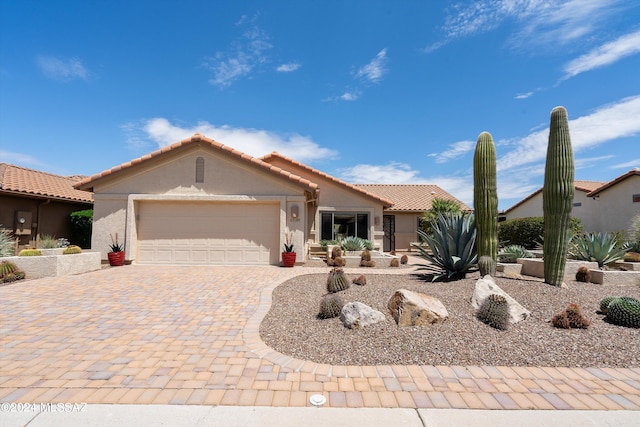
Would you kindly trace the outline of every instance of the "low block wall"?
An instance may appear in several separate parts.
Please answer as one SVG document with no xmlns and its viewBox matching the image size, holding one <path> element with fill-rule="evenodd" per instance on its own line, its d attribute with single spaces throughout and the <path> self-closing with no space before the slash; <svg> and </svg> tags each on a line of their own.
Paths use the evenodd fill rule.
<svg viewBox="0 0 640 427">
<path fill-rule="evenodd" d="M 522 271 L 522 264 L 514 263 L 498 263 L 496 266 L 496 271 L 506 274 L 520 275 Z"/>
<path fill-rule="evenodd" d="M 50 255 L 21 257 L 17 256 L 4 258 L 6 260 L 13 262 L 20 270 L 24 271 L 27 279 L 33 279 L 47 277 L 54 277 L 72 274 L 78 274 L 101 269 L 101 252 L 84 252 L 79 254 L 59 255 Z"/>
<path fill-rule="evenodd" d="M 604 270 L 592 269 L 591 272 L 591 283 L 606 285 L 606 284 L 627 285 L 640 285 L 640 271 L 626 271 Z"/>
<path fill-rule="evenodd" d="M 521 258 L 517 260 L 517 264 L 522 264 L 521 274 L 535 277 L 544 278 L 544 262 L 542 259 L 534 258 Z M 574 281 L 577 270 L 582 266 L 586 266 L 591 270 L 598 269 L 598 262 L 576 261 L 568 260 L 565 267 L 564 277 L 564 281 Z"/>
</svg>

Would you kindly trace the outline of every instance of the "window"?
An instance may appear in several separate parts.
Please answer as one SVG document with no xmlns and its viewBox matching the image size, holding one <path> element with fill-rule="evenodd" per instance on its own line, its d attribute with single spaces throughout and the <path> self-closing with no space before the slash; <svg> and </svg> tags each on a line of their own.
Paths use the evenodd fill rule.
<svg viewBox="0 0 640 427">
<path fill-rule="evenodd" d="M 196 160 L 195 183 L 203 183 L 204 181 L 204 158 L 199 156 Z"/>
<path fill-rule="evenodd" d="M 580 202 L 575 202 L 574 204 L 573 202 L 573 207 L 578 207 L 582 206 L 582 203 Z"/>
<path fill-rule="evenodd" d="M 339 240 L 351 236 L 359 237 L 365 239 L 369 239 L 369 215 L 365 213 L 337 212 L 321 212 L 321 240 Z"/>
<path fill-rule="evenodd" d="M 633 203 L 640 203 L 640 194 L 634 194 L 632 197 Z"/>
</svg>

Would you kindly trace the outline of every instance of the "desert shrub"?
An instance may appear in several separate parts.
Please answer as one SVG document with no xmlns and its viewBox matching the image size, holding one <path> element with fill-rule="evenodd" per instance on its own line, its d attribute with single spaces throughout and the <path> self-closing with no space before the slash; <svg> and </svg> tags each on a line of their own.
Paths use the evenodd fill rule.
<svg viewBox="0 0 640 427">
<path fill-rule="evenodd" d="M 73 243 L 85 249 L 90 248 L 92 231 L 93 216 L 93 212 L 92 208 L 87 210 L 77 211 L 71 213 L 69 218 L 71 231 L 72 235 L 71 236 Z"/>
<path fill-rule="evenodd" d="M 505 263 L 516 263 L 518 258 L 532 258 L 534 255 L 522 246 L 518 245 L 508 245 L 501 249 L 498 254 L 498 261 Z"/>
<path fill-rule="evenodd" d="M 497 294 L 490 294 L 483 302 L 480 306 L 476 314 L 477 318 L 490 326 L 500 330 L 506 330 L 509 325 L 509 309 L 507 301 L 505 297 Z"/>
<path fill-rule="evenodd" d="M 506 245 L 517 245 L 522 246 L 527 249 L 533 249 L 537 247 L 542 240 L 544 232 L 544 221 L 543 217 L 531 217 L 527 218 L 517 218 L 498 223 L 498 235 L 499 241 Z M 577 235 L 582 234 L 582 222 L 577 218 L 571 218 L 570 231 L 572 235 Z"/>
<path fill-rule="evenodd" d="M 568 329 L 585 329 L 589 327 L 592 322 L 584 316 L 580 307 L 576 304 L 569 304 L 564 311 L 556 313 L 552 318 L 551 322 L 554 327 Z"/>
<path fill-rule="evenodd" d="M 39 249 L 24 249 L 19 252 L 18 256 L 42 256 L 42 251 Z"/>
<path fill-rule="evenodd" d="M 360 275 L 352 280 L 352 283 L 362 286 L 366 285 L 367 281 L 365 276 L 364 275 Z"/>
<path fill-rule="evenodd" d="M 53 235 L 48 235 L 44 234 L 38 237 L 37 247 L 41 249 L 48 249 L 57 248 L 58 246 L 58 239 Z"/>
<path fill-rule="evenodd" d="M 327 284 L 327 291 L 330 293 L 335 293 L 349 288 L 350 285 L 345 275 L 343 270 L 340 268 L 334 268 L 328 273 Z"/>
<path fill-rule="evenodd" d="M 0 229 L 0 257 L 7 257 L 15 255 L 15 243 L 16 239 L 9 230 Z"/>
<path fill-rule="evenodd" d="M 576 273 L 576 281 L 585 282 L 585 283 L 589 283 L 591 279 L 591 275 L 590 270 L 587 266 L 582 266 L 580 267 L 579 267 Z"/>
<path fill-rule="evenodd" d="M 337 317 L 340 313 L 344 305 L 343 299 L 339 295 L 331 293 L 323 296 L 320 304 L 320 308 L 318 317 L 323 319 L 327 319 Z"/>
</svg>

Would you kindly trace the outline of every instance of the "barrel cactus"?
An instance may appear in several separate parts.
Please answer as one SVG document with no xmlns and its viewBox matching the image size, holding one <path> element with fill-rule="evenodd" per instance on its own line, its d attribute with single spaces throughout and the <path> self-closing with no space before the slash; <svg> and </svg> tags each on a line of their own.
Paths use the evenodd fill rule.
<svg viewBox="0 0 640 427">
<path fill-rule="evenodd" d="M 352 280 L 353 283 L 357 285 L 363 286 L 367 284 L 367 280 L 365 276 L 364 275 L 360 275 Z"/>
<path fill-rule="evenodd" d="M 327 288 L 328 292 L 333 293 L 339 292 L 349 288 L 350 285 L 345 275 L 343 270 L 339 268 L 333 268 L 329 273 L 327 280 Z"/>
<path fill-rule="evenodd" d="M 390 267 L 398 267 L 400 266 L 400 262 L 398 258 L 392 258 L 390 262 Z"/>
<path fill-rule="evenodd" d="M 25 278 L 25 273 L 19 270 L 15 263 L 8 261 L 2 261 L 0 264 L 0 283 L 8 283 L 23 279 Z"/>
<path fill-rule="evenodd" d="M 510 321 L 509 307 L 505 297 L 497 294 L 490 294 L 481 304 L 476 314 L 477 318 L 490 326 L 500 330 L 505 330 L 508 328 Z"/>
<path fill-rule="evenodd" d="M 612 301 L 619 299 L 621 297 L 615 296 L 607 296 L 600 301 L 599 309 L 602 314 L 607 314 L 608 308 Z"/>
<path fill-rule="evenodd" d="M 479 267 L 481 277 L 484 277 L 486 275 L 495 276 L 496 268 L 496 264 L 493 258 L 487 255 L 484 255 L 479 258 L 478 263 L 478 269 Z"/>
<path fill-rule="evenodd" d="M 76 254 L 78 254 L 82 252 L 82 251 L 80 247 L 75 245 L 73 245 L 66 247 L 63 251 L 63 255 Z"/>
<path fill-rule="evenodd" d="M 555 314 L 551 321 L 551 322 L 554 327 L 568 329 L 586 329 L 591 325 L 591 321 L 584 316 L 580 307 L 576 304 L 569 304 L 564 311 Z"/>
<path fill-rule="evenodd" d="M 320 304 L 319 317 L 323 319 L 327 319 L 332 318 L 339 316 L 344 304 L 343 300 L 339 295 L 335 294 L 328 294 L 323 296 Z"/>
<path fill-rule="evenodd" d="M 361 256 L 361 260 L 364 261 L 371 261 L 371 254 L 369 250 L 367 249 L 366 249 L 362 251 Z"/>
<path fill-rule="evenodd" d="M 477 231 L 477 257 L 488 256 L 497 262 L 498 240 L 498 228 L 497 224 L 498 206 L 496 171 L 496 150 L 491 134 L 483 131 L 478 137 L 474 157 L 474 207 Z"/>
<path fill-rule="evenodd" d="M 543 193 L 544 230 L 544 281 L 549 284 L 557 286 L 562 286 L 570 237 L 569 230 L 574 191 L 574 161 L 569 131 L 567 110 L 563 107 L 556 107 L 551 111 L 550 125 L 545 170 Z"/>
<path fill-rule="evenodd" d="M 612 301 L 608 306 L 607 319 L 612 323 L 622 326 L 637 328 L 640 328 L 640 301 L 634 298 L 626 297 L 622 297 Z"/>
<path fill-rule="evenodd" d="M 589 267 L 585 266 L 580 266 L 582 267 L 579 267 L 576 273 L 576 281 L 582 282 L 589 283 L 591 279 L 591 273 Z"/>
<path fill-rule="evenodd" d="M 400 259 L 400 263 L 403 264 L 407 264 L 408 262 L 408 256 L 405 254 L 403 254 Z"/>
<path fill-rule="evenodd" d="M 18 254 L 18 256 L 42 256 L 42 252 L 40 249 L 36 249 L 28 248 L 21 250 Z"/>
</svg>

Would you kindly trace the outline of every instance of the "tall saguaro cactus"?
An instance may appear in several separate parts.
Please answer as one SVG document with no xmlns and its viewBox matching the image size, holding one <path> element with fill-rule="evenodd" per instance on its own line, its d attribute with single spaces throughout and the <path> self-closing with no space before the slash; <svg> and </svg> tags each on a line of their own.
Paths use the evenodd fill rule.
<svg viewBox="0 0 640 427">
<path fill-rule="evenodd" d="M 474 157 L 474 206 L 477 230 L 477 249 L 478 259 L 482 256 L 490 256 L 494 261 L 494 269 L 489 273 L 495 276 L 495 263 L 497 259 L 498 242 L 497 229 L 498 202 L 496 178 L 496 150 L 491 134 L 483 131 L 478 137 Z"/>
<path fill-rule="evenodd" d="M 569 230 L 574 191 L 574 161 L 568 125 L 568 115 L 565 107 L 555 107 L 551 113 L 543 192 L 544 232 L 544 279 L 546 283 L 557 286 L 562 286 L 569 240 Z"/>
</svg>

